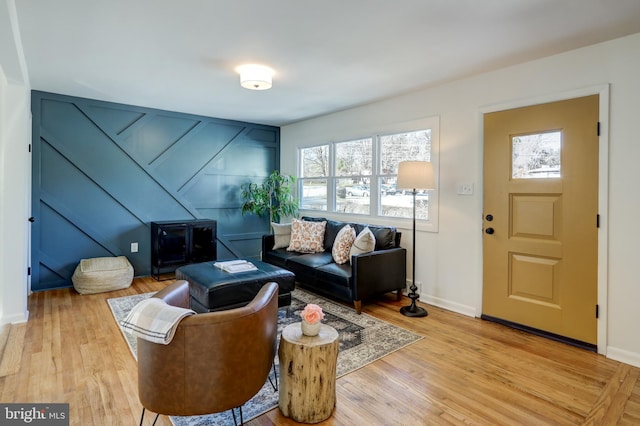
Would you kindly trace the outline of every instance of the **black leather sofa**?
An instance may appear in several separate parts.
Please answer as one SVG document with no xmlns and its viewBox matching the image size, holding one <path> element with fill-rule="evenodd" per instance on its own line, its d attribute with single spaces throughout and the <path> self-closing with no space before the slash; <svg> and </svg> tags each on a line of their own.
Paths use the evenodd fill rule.
<svg viewBox="0 0 640 426">
<path fill-rule="evenodd" d="M 302 220 L 311 221 L 327 221 L 324 238 L 324 252 L 307 254 L 289 251 L 285 248 L 274 249 L 274 235 L 264 235 L 262 239 L 262 261 L 292 271 L 295 275 L 297 284 L 316 293 L 347 302 L 353 303 L 357 314 L 361 313 L 362 301 L 387 292 L 396 291 L 399 300 L 402 295 L 402 291 L 406 286 L 406 249 L 400 247 L 401 233 L 396 231 L 396 227 L 386 227 L 354 223 L 349 223 L 355 230 L 357 236 L 367 225 L 375 236 L 376 242 L 374 251 L 351 256 L 351 261 L 341 265 L 335 263 L 332 256 L 332 246 L 338 231 L 348 223 L 313 217 L 303 217 Z"/>
</svg>

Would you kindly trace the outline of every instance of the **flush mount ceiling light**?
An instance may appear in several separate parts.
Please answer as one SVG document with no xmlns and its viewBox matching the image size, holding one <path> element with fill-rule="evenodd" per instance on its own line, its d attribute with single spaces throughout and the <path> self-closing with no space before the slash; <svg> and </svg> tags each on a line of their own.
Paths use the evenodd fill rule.
<svg viewBox="0 0 640 426">
<path fill-rule="evenodd" d="M 252 64 L 247 64 L 236 68 L 240 75 L 240 83 L 242 87 L 252 90 L 266 90 L 272 88 L 272 78 L 274 71 L 270 68 L 262 65 Z"/>
</svg>

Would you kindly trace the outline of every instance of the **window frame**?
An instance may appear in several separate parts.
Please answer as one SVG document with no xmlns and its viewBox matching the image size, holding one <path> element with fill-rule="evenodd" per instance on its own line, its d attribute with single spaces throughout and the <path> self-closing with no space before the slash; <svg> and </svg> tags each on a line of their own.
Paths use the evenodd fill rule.
<svg viewBox="0 0 640 426">
<path fill-rule="evenodd" d="M 299 197 L 301 215 L 321 215 L 328 218 L 345 221 L 358 222 L 366 222 L 403 228 L 412 228 L 412 218 L 391 217 L 381 215 L 381 206 L 380 179 L 388 174 L 381 174 L 380 147 L 380 137 L 431 129 L 431 141 L 430 160 L 433 165 L 436 183 L 434 189 L 429 191 L 429 201 L 428 220 L 416 219 L 416 230 L 430 232 L 438 232 L 439 216 L 439 116 L 431 116 L 408 122 L 387 126 L 364 134 L 350 135 L 323 142 L 297 146 L 297 163 L 298 179 L 297 188 L 298 194 L 302 194 L 304 180 L 323 179 L 327 181 L 326 195 L 326 210 L 306 209 L 302 208 L 302 196 Z M 345 176 L 337 176 L 335 164 L 336 160 L 336 144 L 359 140 L 372 138 L 372 170 L 369 176 L 370 180 L 369 214 L 336 212 L 336 182 Z M 302 167 L 302 155 L 304 150 L 321 146 L 328 146 L 329 176 L 304 178 Z"/>
</svg>

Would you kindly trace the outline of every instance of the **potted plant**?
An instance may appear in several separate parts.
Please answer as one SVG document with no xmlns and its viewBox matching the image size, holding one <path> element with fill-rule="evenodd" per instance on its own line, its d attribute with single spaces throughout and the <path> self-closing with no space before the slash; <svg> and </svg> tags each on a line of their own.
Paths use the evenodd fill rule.
<svg viewBox="0 0 640 426">
<path fill-rule="evenodd" d="M 249 213 L 253 213 L 259 216 L 264 216 L 269 215 L 269 223 L 279 222 L 281 218 L 287 216 L 292 217 L 296 217 L 299 212 L 298 200 L 292 195 L 292 186 L 296 181 L 295 177 L 281 174 L 278 170 L 274 170 L 266 179 L 263 183 L 259 185 L 255 183 L 244 183 L 241 187 L 241 196 L 243 201 L 242 208 L 242 214 Z"/>
</svg>

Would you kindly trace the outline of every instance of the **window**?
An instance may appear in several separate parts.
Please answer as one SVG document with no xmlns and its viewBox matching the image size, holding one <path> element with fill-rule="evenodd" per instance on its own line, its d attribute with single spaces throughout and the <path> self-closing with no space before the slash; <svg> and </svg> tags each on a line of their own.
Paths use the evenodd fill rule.
<svg viewBox="0 0 640 426">
<path fill-rule="evenodd" d="M 433 161 L 437 154 L 438 123 L 436 118 L 422 119 L 418 125 L 410 126 L 418 130 L 394 131 L 361 138 L 323 144 L 323 145 L 299 148 L 299 190 L 302 210 L 312 210 L 343 214 L 366 215 L 381 218 L 413 218 L 413 195 L 411 191 L 396 188 L 398 166 L 401 161 Z M 419 191 L 416 195 L 416 219 L 432 223 L 432 229 L 437 229 L 437 190 Z"/>
<path fill-rule="evenodd" d="M 338 143 L 334 144 L 335 154 L 335 190 L 336 196 L 335 211 L 342 213 L 370 214 L 371 183 L 373 152 L 373 138 L 363 139 Z"/>
<path fill-rule="evenodd" d="M 431 161 L 431 129 L 390 135 L 380 137 L 380 216 L 412 218 L 413 212 L 413 192 L 396 188 L 398 164 L 403 161 Z M 416 195 L 416 219 L 428 220 L 429 193 L 425 191 L 419 191 Z"/>
<path fill-rule="evenodd" d="M 529 178 L 556 178 L 561 176 L 561 144 L 562 134 L 560 130 L 554 132 L 540 133 L 516 136 L 512 137 L 512 178 L 528 179 Z"/>
<path fill-rule="evenodd" d="M 300 162 L 301 170 L 299 182 L 300 186 L 301 202 L 300 208 L 304 210 L 327 210 L 327 192 L 329 172 L 329 146 L 327 145 L 301 149 Z"/>
</svg>

